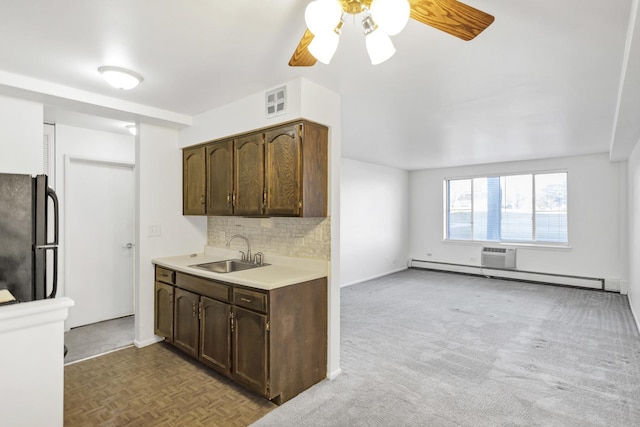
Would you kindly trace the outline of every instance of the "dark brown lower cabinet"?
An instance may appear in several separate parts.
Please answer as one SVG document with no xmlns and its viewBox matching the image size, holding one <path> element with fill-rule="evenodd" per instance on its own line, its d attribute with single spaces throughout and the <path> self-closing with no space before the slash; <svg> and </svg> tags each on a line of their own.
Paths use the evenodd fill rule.
<svg viewBox="0 0 640 427">
<path fill-rule="evenodd" d="M 173 344 L 180 349 L 191 356 L 198 357 L 199 331 L 200 320 L 199 317 L 199 305 L 200 295 L 176 287 L 174 293 L 174 339 Z"/>
<path fill-rule="evenodd" d="M 232 378 L 263 395 L 269 395 L 269 389 L 267 381 L 268 366 L 268 339 L 267 316 L 262 314 L 238 307 L 234 307 L 233 340 L 232 348 L 233 360 L 233 368 Z"/>
<path fill-rule="evenodd" d="M 201 301 L 200 347 L 200 359 L 206 364 L 226 375 L 230 375 L 230 366 L 231 332 L 230 334 L 231 305 L 202 296 Z"/>
<path fill-rule="evenodd" d="M 323 278 L 283 287 L 268 291 L 220 282 L 179 272 L 172 272 L 176 277 L 173 285 L 156 282 L 156 333 L 178 348 L 240 384 L 278 404 L 285 402 L 326 377 L 327 361 L 327 279 Z M 172 319 L 173 342 L 167 337 L 171 334 L 161 334 L 170 329 L 167 324 Z M 166 313 L 171 310 L 169 302 L 172 302 L 173 317 Z"/>
<path fill-rule="evenodd" d="M 156 281 L 155 284 L 155 305 L 154 328 L 155 334 L 159 336 L 164 337 L 167 342 L 173 342 L 174 307 L 173 301 L 174 295 L 174 286 L 164 283 Z"/>
</svg>

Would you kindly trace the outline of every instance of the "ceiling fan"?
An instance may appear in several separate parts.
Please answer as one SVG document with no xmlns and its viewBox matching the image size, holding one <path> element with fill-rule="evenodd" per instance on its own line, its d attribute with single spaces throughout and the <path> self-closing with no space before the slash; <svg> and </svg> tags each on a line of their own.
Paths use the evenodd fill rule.
<svg viewBox="0 0 640 427">
<path fill-rule="evenodd" d="M 380 63 L 392 56 L 395 50 L 389 37 L 400 32 L 409 18 L 433 27 L 466 41 L 473 39 L 491 24 L 494 20 L 493 16 L 455 0 L 314 0 L 306 7 L 305 20 L 308 27 L 289 62 L 289 66 L 313 66 L 318 60 L 328 64 L 336 50 L 341 29 L 346 15 L 365 14 L 362 21 L 367 47 L 372 64 Z"/>
</svg>

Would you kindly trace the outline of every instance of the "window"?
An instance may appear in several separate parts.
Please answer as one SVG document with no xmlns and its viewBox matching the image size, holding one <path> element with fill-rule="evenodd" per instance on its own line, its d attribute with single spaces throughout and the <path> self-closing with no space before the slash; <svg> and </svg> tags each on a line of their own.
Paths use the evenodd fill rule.
<svg viewBox="0 0 640 427">
<path fill-rule="evenodd" d="M 489 241 L 519 243 L 568 244 L 567 219 L 567 172 L 560 172 L 454 179 L 446 179 L 446 204 L 447 208 L 446 237 L 449 240 Z"/>
</svg>

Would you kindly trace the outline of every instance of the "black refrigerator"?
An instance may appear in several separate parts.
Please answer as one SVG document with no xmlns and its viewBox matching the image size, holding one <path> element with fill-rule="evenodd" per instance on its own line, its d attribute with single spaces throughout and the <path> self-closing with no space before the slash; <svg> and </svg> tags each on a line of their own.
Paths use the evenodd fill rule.
<svg viewBox="0 0 640 427">
<path fill-rule="evenodd" d="M 58 247 L 58 202 L 56 194 L 48 185 L 48 176 L 42 175 L 0 174 L 0 289 L 8 289 L 18 302 L 24 302 L 55 297 L 57 289 Z"/>
</svg>

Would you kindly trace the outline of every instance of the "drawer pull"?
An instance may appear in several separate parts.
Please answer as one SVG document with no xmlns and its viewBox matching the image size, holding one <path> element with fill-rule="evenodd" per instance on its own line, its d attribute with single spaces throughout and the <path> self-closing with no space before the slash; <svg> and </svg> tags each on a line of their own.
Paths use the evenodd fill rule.
<svg viewBox="0 0 640 427">
<path fill-rule="evenodd" d="M 241 297 L 240 300 L 247 303 L 251 303 L 249 302 L 253 301 L 247 298 Z"/>
</svg>

